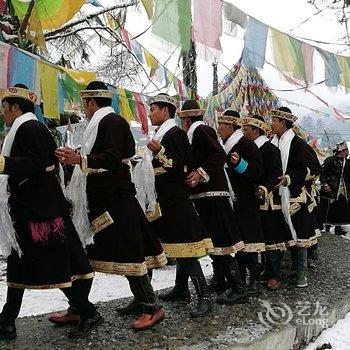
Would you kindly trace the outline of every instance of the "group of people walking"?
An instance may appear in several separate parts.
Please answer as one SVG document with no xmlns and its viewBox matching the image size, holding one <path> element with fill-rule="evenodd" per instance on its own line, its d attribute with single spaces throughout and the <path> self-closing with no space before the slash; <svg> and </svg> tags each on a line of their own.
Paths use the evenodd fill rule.
<svg viewBox="0 0 350 350">
<path fill-rule="evenodd" d="M 36 120 L 34 113 L 36 94 L 20 84 L 2 91 L 1 98 L 5 121 L 10 130 L 4 141 L 0 158 L 0 245 L 7 258 L 7 299 L 0 316 L 0 339 L 14 339 L 16 335 L 15 320 L 19 315 L 24 289 L 60 288 L 69 301 L 68 310 L 50 315 L 49 321 L 58 324 L 78 324 L 69 334 L 69 338 L 83 338 L 103 322 L 103 318 L 88 298 L 95 271 L 126 276 L 134 297 L 129 304 L 117 310 L 122 315 L 139 315 L 132 325 L 134 331 L 146 330 L 161 322 L 165 316 L 160 302 L 190 301 L 189 279 L 193 284 L 199 301 L 189 316 L 200 317 L 207 315 L 212 307 L 211 292 L 218 292 L 217 303 L 229 305 L 248 302 L 250 296 L 258 296 L 261 279 L 265 279 L 270 290 L 279 289 L 282 280 L 281 267 L 282 250 L 290 248 L 293 267 L 297 273 L 296 287 L 308 286 L 308 258 L 314 253 L 323 223 L 315 181 L 322 169 L 313 149 L 294 133 L 293 124 L 297 118 L 285 106 L 270 112 L 271 125 L 258 115 L 242 119 L 237 111 L 228 110 L 218 117 L 218 133 L 203 122 L 204 111 L 195 100 L 185 101 L 181 109 L 177 111 L 177 100 L 166 94 L 159 94 L 150 100 L 150 120 L 157 128 L 147 147 L 152 159 L 158 208 L 154 216 L 147 218 L 136 198 L 136 193 L 130 172 L 130 159 L 135 153 L 135 142 L 127 122 L 112 109 L 112 93 L 104 83 L 93 80 L 81 94 L 83 107 L 89 123 L 85 131 L 80 151 L 65 147 L 57 148 L 53 138 L 47 128 Z M 327 207 L 326 214 L 339 213 L 335 205 L 347 205 L 348 166 L 344 157 L 325 161 L 322 190 Z M 175 285 L 170 291 L 157 295 L 152 288 L 152 270 L 167 264 L 167 258 L 175 258 L 177 263 Z M 74 166 L 73 174 L 64 196 L 58 177 L 60 163 Z M 198 259 L 208 254 L 212 259 L 213 278 L 207 283 Z M 336 162 L 340 164 L 340 181 L 330 175 Z M 174 118 L 176 114 L 181 118 L 182 128 L 176 124 Z"/>
</svg>

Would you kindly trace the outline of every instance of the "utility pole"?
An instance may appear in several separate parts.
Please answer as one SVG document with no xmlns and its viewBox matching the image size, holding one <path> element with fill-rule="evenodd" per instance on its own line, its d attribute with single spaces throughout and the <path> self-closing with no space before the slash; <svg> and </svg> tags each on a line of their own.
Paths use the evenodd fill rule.
<svg viewBox="0 0 350 350">
<path fill-rule="evenodd" d="M 192 89 L 192 90 L 195 94 L 197 91 L 197 84 L 196 63 L 196 52 L 195 45 L 194 41 L 191 40 L 190 46 L 190 50 L 186 53 L 182 54 L 183 76 L 183 81 L 186 86 Z M 194 98 L 194 96 L 191 97 Z"/>
<path fill-rule="evenodd" d="M 213 95 L 219 94 L 218 93 L 218 78 L 217 69 L 218 63 L 216 58 L 212 64 L 213 68 Z"/>
</svg>

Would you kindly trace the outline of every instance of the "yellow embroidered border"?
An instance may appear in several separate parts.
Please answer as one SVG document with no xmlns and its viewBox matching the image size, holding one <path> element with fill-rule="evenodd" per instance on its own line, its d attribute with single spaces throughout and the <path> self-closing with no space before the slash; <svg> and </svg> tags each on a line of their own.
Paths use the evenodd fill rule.
<svg viewBox="0 0 350 350">
<path fill-rule="evenodd" d="M 106 172 L 107 170 L 102 168 L 98 169 L 89 168 L 88 165 L 88 160 L 87 156 L 83 156 L 82 158 L 81 156 L 81 171 L 85 174 L 93 174 L 97 173 Z"/>
<path fill-rule="evenodd" d="M 5 157 L 1 155 L 0 156 L 0 173 L 2 174 L 4 170 L 5 166 Z"/>
<path fill-rule="evenodd" d="M 259 186 L 260 189 L 261 187 L 264 191 L 265 195 L 265 201 L 263 205 L 260 205 L 260 210 L 264 210 L 265 211 L 269 209 L 270 206 L 272 210 L 281 210 L 282 208 L 283 207 L 279 204 L 274 204 L 274 196 L 273 191 L 272 191 L 267 194 L 267 189 L 263 186 Z"/>
<path fill-rule="evenodd" d="M 290 203 L 296 203 L 294 202 L 302 203 L 306 203 L 307 201 L 307 192 L 304 186 L 302 189 L 301 195 L 299 197 L 291 198 L 290 199 Z"/>
<path fill-rule="evenodd" d="M 291 247 L 295 245 L 295 241 L 294 240 L 290 240 L 290 241 L 278 243 L 270 245 L 266 245 L 265 243 L 265 250 L 277 250 L 286 248 Z"/>
<path fill-rule="evenodd" d="M 160 175 L 168 172 L 167 171 L 167 170 L 162 167 L 156 167 L 155 169 L 154 167 L 154 172 L 155 176 Z"/>
<path fill-rule="evenodd" d="M 297 247 L 308 248 L 316 244 L 317 244 L 317 239 L 313 239 L 311 240 L 297 240 L 296 244 L 294 245 Z"/>
<path fill-rule="evenodd" d="M 207 255 L 209 251 L 214 248 L 211 239 L 207 239 L 198 242 L 182 243 L 161 243 L 165 254 L 169 258 L 178 258 L 197 257 L 201 257 Z"/>
<path fill-rule="evenodd" d="M 71 278 L 72 282 L 77 280 L 84 279 L 89 279 L 94 278 L 95 274 L 96 273 L 92 272 L 84 275 L 73 275 Z"/>
<path fill-rule="evenodd" d="M 110 262 L 93 260 L 89 260 L 91 265 L 94 270 L 99 272 L 106 273 L 122 275 L 129 276 L 144 276 L 147 272 L 147 266 L 145 261 L 141 263 L 124 263 Z"/>
<path fill-rule="evenodd" d="M 22 284 L 7 282 L 7 284 L 9 287 L 22 289 L 35 289 L 40 290 L 47 289 L 66 288 L 68 288 L 72 286 L 72 282 L 66 282 L 57 284 L 45 285 L 30 285 Z"/>
<path fill-rule="evenodd" d="M 172 168 L 173 164 L 173 160 L 172 159 L 168 159 L 165 153 L 165 148 L 162 146 L 161 150 L 153 157 L 163 164 L 163 167 L 168 168 Z"/>
<path fill-rule="evenodd" d="M 167 264 L 167 260 L 166 256 L 164 253 L 164 252 L 157 256 L 147 256 L 145 259 L 146 265 L 148 269 L 158 268 L 163 266 Z"/>
<path fill-rule="evenodd" d="M 225 247 L 216 247 L 214 246 L 211 253 L 209 254 L 216 255 L 225 255 L 234 254 L 241 250 L 243 250 L 244 246 L 244 245 L 243 241 L 240 241 L 233 246 Z"/>
<path fill-rule="evenodd" d="M 265 243 L 246 243 L 245 242 L 243 251 L 246 252 L 261 252 L 265 251 Z"/>
</svg>

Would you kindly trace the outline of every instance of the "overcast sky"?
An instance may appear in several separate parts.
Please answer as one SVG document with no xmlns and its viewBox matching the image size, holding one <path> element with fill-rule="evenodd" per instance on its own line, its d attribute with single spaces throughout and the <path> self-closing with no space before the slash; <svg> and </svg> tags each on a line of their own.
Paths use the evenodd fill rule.
<svg viewBox="0 0 350 350">
<path fill-rule="evenodd" d="M 317 10 L 305 0 L 228 0 L 251 16 L 283 32 L 303 37 L 332 43 L 338 41 L 345 33 L 345 29 L 337 21 L 336 17 L 327 11 L 314 16 L 304 24 L 298 27 L 299 24 L 317 12 Z M 266 64 L 261 73 L 268 84 L 278 96 L 296 102 L 327 112 L 327 108 L 314 97 L 308 93 L 302 92 L 282 92 L 277 90 L 286 89 L 294 89 L 298 88 L 283 80 L 277 71 Z M 218 73 L 220 81 L 228 72 L 228 68 L 232 68 L 239 58 L 241 54 L 244 42 L 244 30 L 239 30 L 236 38 L 223 33 L 221 40 L 223 52 L 219 59 Z M 178 61 L 178 53 L 174 54 L 170 59 L 168 54 L 155 45 L 152 35 L 149 30 L 137 40 L 162 63 L 167 62 L 166 67 L 173 72 L 180 73 L 181 69 L 177 67 Z M 330 91 L 326 86 L 322 85 L 310 89 L 330 104 L 350 114 L 350 106 L 348 106 L 348 96 L 339 89 L 335 92 Z M 198 91 L 202 97 L 206 97 L 212 90 L 212 62 L 207 62 L 197 59 Z M 137 35 L 150 25 L 145 12 L 141 7 L 141 11 L 129 10 L 127 19 L 126 28 L 132 35 Z M 323 62 L 319 59 L 315 59 L 315 82 L 323 80 L 324 71 Z M 343 46 L 323 45 L 322 48 L 337 53 Z M 114 0 L 98 0 L 104 5 L 112 5 Z M 268 46 L 266 58 L 271 61 L 271 51 Z M 155 88 L 149 85 L 149 91 Z M 86 8 L 93 8 L 89 4 Z M 292 27 L 296 30 L 289 31 Z"/>
</svg>

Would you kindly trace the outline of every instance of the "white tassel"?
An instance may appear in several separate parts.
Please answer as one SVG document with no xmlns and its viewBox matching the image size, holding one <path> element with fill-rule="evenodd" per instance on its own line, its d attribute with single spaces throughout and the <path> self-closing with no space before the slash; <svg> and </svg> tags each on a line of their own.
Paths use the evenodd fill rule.
<svg viewBox="0 0 350 350">
<path fill-rule="evenodd" d="M 12 220 L 9 213 L 7 187 L 8 179 L 8 175 L 0 175 L 0 255 L 6 258 L 10 255 L 12 248 L 16 251 L 21 258 L 22 252 L 18 244 L 16 237 L 16 233 L 13 226 Z"/>
<path fill-rule="evenodd" d="M 86 189 L 86 184 L 87 176 L 81 172 L 79 165 L 76 165 L 72 176 L 70 184 L 65 188 L 64 193 L 67 199 L 72 203 L 73 209 L 73 215 L 72 220 L 80 238 L 83 247 L 93 242 L 92 237 L 92 232 L 90 223 L 88 217 L 88 209 Z"/>
<path fill-rule="evenodd" d="M 145 212 L 154 213 L 156 208 L 157 200 L 157 195 L 155 189 L 155 178 L 154 171 L 152 163 L 153 156 L 151 151 L 146 150 L 141 160 L 134 168 L 132 172 L 132 180 L 135 186 L 136 190 L 136 197 L 138 200 L 140 205 Z"/>
</svg>

